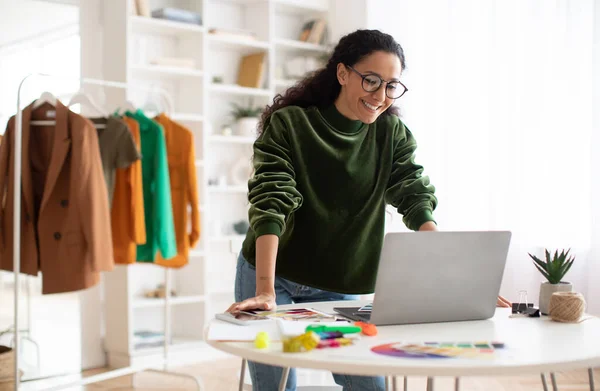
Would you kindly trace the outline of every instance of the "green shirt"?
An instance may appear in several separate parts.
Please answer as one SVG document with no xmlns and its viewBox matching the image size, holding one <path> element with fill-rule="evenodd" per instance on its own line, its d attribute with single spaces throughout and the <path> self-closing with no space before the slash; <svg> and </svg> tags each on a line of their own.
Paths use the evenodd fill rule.
<svg viewBox="0 0 600 391">
<path fill-rule="evenodd" d="M 159 249 L 163 258 L 168 259 L 177 255 L 177 249 L 173 218 L 167 155 L 165 139 L 162 126 L 144 115 L 142 111 L 138 110 L 134 113 L 127 111 L 126 115 L 136 120 L 140 125 L 144 211 L 147 239 L 145 244 L 138 245 L 136 258 L 137 262 L 153 262 Z"/>
<path fill-rule="evenodd" d="M 251 264 L 255 265 L 255 242 L 257 237 L 266 234 L 274 234 L 280 237 L 276 266 L 276 275 L 298 283 L 324 290 L 342 293 L 361 294 L 373 292 L 384 235 L 386 202 L 396 207 L 408 229 L 417 230 L 424 222 L 433 221 L 432 213 L 438 203 L 428 177 L 422 175 L 423 167 L 414 162 L 415 140 L 410 132 L 397 116 L 380 116 L 375 123 L 369 125 L 347 119 L 333 106 L 325 110 L 291 106 L 279 110 L 272 115 L 263 132 L 254 145 L 254 174 L 249 183 L 249 213 L 250 227 L 243 245 L 242 253 Z"/>
</svg>

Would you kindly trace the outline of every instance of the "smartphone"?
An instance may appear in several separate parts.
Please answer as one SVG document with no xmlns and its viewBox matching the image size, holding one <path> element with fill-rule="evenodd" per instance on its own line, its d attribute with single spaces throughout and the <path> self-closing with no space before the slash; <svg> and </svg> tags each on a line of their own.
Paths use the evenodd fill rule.
<svg viewBox="0 0 600 391">
<path fill-rule="evenodd" d="M 247 325 L 256 324 L 260 322 L 268 322 L 272 320 L 261 316 L 257 316 L 251 313 L 240 311 L 242 312 L 232 313 L 227 312 L 225 313 L 219 313 L 215 315 L 216 319 L 217 319 L 232 323 L 239 325 Z"/>
</svg>

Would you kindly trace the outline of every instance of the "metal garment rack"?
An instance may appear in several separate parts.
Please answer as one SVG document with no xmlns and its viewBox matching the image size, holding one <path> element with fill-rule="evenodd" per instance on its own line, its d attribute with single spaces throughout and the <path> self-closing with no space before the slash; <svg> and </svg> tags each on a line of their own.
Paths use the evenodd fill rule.
<svg viewBox="0 0 600 391">
<path fill-rule="evenodd" d="M 151 91 L 159 91 L 170 105 L 172 101 L 169 94 L 163 89 L 154 86 L 150 87 L 134 86 L 128 83 L 89 78 L 77 78 L 60 76 L 41 73 L 32 73 L 23 78 L 19 84 L 17 95 L 17 106 L 14 153 L 15 157 L 14 172 L 14 211 L 13 232 L 17 233 L 21 231 L 21 187 L 22 165 L 22 121 L 21 94 L 24 83 L 33 76 L 50 78 L 59 80 L 78 81 L 80 85 L 89 84 L 98 86 Z M 192 375 L 168 371 L 168 360 L 171 316 L 170 287 L 170 269 L 165 267 L 165 288 L 166 292 L 164 310 L 165 318 L 164 327 L 163 370 L 156 370 L 147 365 L 143 366 L 133 366 L 109 371 L 65 384 L 44 389 L 42 391 L 56 391 L 71 387 L 95 383 L 127 375 L 134 375 L 133 382 L 135 387 L 135 373 L 146 371 L 161 373 L 171 376 L 186 378 L 194 381 L 199 391 L 204 389 L 201 379 Z M 14 371 L 14 390 L 18 391 L 20 386 L 19 365 L 19 350 L 20 346 L 19 335 L 20 264 L 21 260 L 20 247 L 20 235 L 14 234 L 13 240 L 14 306 L 14 350 L 15 354 Z"/>
</svg>

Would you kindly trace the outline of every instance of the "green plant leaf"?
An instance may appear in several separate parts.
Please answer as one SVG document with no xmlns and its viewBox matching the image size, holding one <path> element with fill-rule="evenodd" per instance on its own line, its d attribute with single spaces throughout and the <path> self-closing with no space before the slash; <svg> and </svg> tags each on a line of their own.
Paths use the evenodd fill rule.
<svg viewBox="0 0 600 391">
<path fill-rule="evenodd" d="M 547 272 L 542 268 L 536 264 L 536 267 L 540 272 L 548 281 L 552 283 L 551 278 Z"/>
<path fill-rule="evenodd" d="M 546 272 L 547 272 L 547 264 L 536 258 L 534 261 L 535 264 Z"/>
</svg>

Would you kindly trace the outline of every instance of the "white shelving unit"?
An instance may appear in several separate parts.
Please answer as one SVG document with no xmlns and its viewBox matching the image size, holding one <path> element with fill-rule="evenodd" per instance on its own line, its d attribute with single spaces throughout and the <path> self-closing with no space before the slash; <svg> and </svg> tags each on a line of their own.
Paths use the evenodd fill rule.
<svg viewBox="0 0 600 391">
<path fill-rule="evenodd" d="M 94 52 L 82 53 L 83 75 L 159 87 L 169 92 L 173 102 L 171 118 L 187 126 L 194 134 L 198 186 L 201 208 L 201 241 L 189 254 L 189 264 L 179 269 L 173 269 L 171 286 L 177 293 L 170 299 L 172 318 L 172 340 L 170 354 L 173 363 L 183 363 L 187 360 L 199 360 L 202 354 L 211 351 L 202 340 L 205 323 L 233 302 L 233 295 L 236 261 L 244 236 L 234 233 L 233 224 L 248 218 L 247 184 L 231 181 L 230 170 L 240 159 L 247 162 L 249 169 L 254 137 L 237 135 L 223 136 L 219 130 L 225 125 L 232 125 L 230 114 L 232 103 L 264 106 L 271 102 L 276 93 L 298 81 L 285 75 L 284 62 L 295 56 L 318 56 L 329 51 L 325 46 L 302 42 L 297 39 L 306 20 L 321 18 L 329 20 L 330 0 L 150 0 L 151 9 L 167 6 L 185 8 L 202 14 L 203 26 L 149 18 L 133 15 L 130 1 L 116 0 L 92 0 L 79 3 L 83 13 L 101 12 L 103 25 L 96 30 L 87 25 L 82 32 L 82 47 L 102 47 Z M 156 288 L 164 279 L 164 269 L 151 264 L 119 266 L 114 272 L 104 274 L 105 328 L 105 346 L 111 366 L 135 365 L 161 359 L 162 347 L 137 347 L 133 334 L 140 331 L 163 331 L 164 299 L 144 298 L 145 292 Z M 264 80 L 260 88 L 243 87 L 236 84 L 241 56 L 258 52 L 266 52 Z M 103 91 L 108 105 L 116 107 L 128 100 L 140 107 L 146 107 L 152 98 L 132 91 L 110 91 Z M 158 57 L 186 57 L 195 61 L 192 68 L 153 65 Z M 213 28 L 229 28 L 250 30 L 256 35 L 254 39 L 208 33 Z M 215 178 L 226 178 L 217 186 L 209 186 L 209 181 Z M 102 66 L 90 64 L 92 54 Z M 218 76 L 222 82 L 213 81 Z"/>
</svg>

